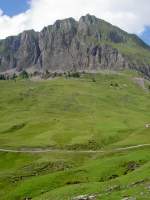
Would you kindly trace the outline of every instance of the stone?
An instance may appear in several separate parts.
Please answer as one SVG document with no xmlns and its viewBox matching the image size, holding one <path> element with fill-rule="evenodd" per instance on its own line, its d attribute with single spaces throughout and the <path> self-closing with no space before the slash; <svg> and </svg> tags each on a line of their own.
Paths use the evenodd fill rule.
<svg viewBox="0 0 150 200">
<path fill-rule="evenodd" d="M 136 200 L 136 197 L 126 197 L 121 200 Z"/>
<path fill-rule="evenodd" d="M 82 195 L 72 198 L 72 200 L 95 200 L 96 199 L 96 195 Z"/>
<path fill-rule="evenodd" d="M 145 127 L 146 128 L 150 128 L 150 124 L 146 124 Z"/>
</svg>

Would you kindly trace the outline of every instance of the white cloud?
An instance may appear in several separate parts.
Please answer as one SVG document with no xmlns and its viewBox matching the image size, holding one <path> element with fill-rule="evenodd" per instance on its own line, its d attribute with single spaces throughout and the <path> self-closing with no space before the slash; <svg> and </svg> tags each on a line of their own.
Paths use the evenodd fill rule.
<svg viewBox="0 0 150 200">
<path fill-rule="evenodd" d="M 52 24 L 56 19 L 60 19 L 70 17 L 74 17 L 75 19 L 79 19 L 79 17 L 88 13 L 96 15 L 98 17 L 108 21 L 113 24 L 116 25 L 125 30 L 132 33 L 141 33 L 146 25 L 150 25 L 150 14 L 149 10 L 150 6 L 150 1 L 148 0 L 88 0 L 59 0 L 61 1 L 55 0 L 30 0 L 29 2 L 30 6 L 29 10 L 16 16 L 10 17 L 4 14 L 0 8 L 0 39 L 4 38 L 10 35 L 15 35 L 23 31 L 23 30 L 34 29 L 37 31 L 39 31 L 45 26 Z"/>
</svg>

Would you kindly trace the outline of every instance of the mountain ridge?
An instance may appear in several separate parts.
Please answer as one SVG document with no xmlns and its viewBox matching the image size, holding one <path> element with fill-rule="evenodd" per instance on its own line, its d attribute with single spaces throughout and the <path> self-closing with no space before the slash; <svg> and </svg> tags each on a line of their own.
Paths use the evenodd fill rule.
<svg viewBox="0 0 150 200">
<path fill-rule="evenodd" d="M 42 32 L 37 32 L 33 30 L 26 31 L 16 36 L 10 36 L 4 40 L 0 40 L 0 72 L 11 71 L 15 72 L 15 71 L 19 72 L 25 70 L 32 72 L 38 71 L 43 73 L 47 70 L 51 72 L 80 71 L 97 71 L 103 69 L 110 69 L 114 70 L 123 69 L 133 69 L 138 71 L 149 77 L 150 75 L 150 47 L 134 34 L 130 34 L 111 24 L 95 17 L 95 16 L 88 14 L 86 16 L 82 16 L 78 21 L 72 18 L 62 19 L 64 20 L 58 20 L 52 25 L 43 28 Z"/>
</svg>

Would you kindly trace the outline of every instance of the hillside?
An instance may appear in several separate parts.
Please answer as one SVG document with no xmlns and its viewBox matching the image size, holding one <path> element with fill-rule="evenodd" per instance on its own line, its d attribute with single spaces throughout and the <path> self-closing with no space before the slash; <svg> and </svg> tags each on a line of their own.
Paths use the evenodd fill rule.
<svg viewBox="0 0 150 200">
<path fill-rule="evenodd" d="M 150 143 L 150 130 L 147 126 L 150 122 L 150 94 L 149 89 L 150 83 L 142 78 L 135 72 L 121 70 L 118 73 L 114 72 L 105 71 L 95 74 L 82 74 L 79 78 L 65 77 L 60 77 L 50 80 L 42 80 L 37 82 L 29 80 L 21 80 L 21 79 L 5 81 L 0 81 L 0 86 L 1 90 L 0 97 L 0 134 L 0 194 L 1 200 L 19 200 L 28 199 L 39 200 L 70 200 L 80 195 L 96 195 L 92 200 L 121 200 L 127 197 L 131 197 L 137 200 L 145 200 L 149 199 L 150 189 L 150 181 L 149 177 L 150 161 L 149 153 Z M 142 80 L 144 84 L 144 88 L 140 83 L 136 80 Z"/>
<path fill-rule="evenodd" d="M 77 21 L 72 18 L 61 20 L 57 20 L 54 25 L 46 27 L 40 32 L 30 31 L 26 31 L 17 36 L 9 37 L 6 39 L 0 41 L 0 71 L 10 73 L 19 72 L 25 69 L 31 73 L 38 72 L 45 73 L 47 70 L 51 72 L 78 71 L 98 71 L 102 69 L 111 69 L 115 70 L 122 69 L 134 69 L 141 72 L 146 76 L 150 76 L 150 47 L 147 45 L 135 35 L 130 34 L 94 16 L 88 14 L 88 15 L 81 17 L 79 21 Z"/>
</svg>

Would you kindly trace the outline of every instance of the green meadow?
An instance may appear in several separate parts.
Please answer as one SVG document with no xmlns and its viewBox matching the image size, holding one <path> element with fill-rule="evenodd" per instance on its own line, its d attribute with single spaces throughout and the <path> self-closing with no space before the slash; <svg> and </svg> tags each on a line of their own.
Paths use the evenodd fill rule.
<svg viewBox="0 0 150 200">
<path fill-rule="evenodd" d="M 119 148 L 124 148 L 144 144 L 150 144 L 150 128 L 146 128 L 146 124 L 150 124 L 150 100 L 149 82 L 145 80 L 145 90 L 134 81 L 134 77 L 140 77 L 137 73 L 126 71 L 115 73 L 82 74 L 80 78 L 58 77 L 51 80 L 31 81 L 33 80 L 18 80 L 0 81 L 0 149 L 19 150 L 51 149 L 51 152 L 35 153 L 26 153 L 0 152 L 0 199 L 3 200 L 70 200 L 74 197 L 87 194 L 96 194 L 96 200 L 120 200 L 129 196 L 134 197 L 138 200 L 145 200 L 150 199 L 150 161 L 149 146 L 130 149 L 116 150 Z"/>
</svg>

